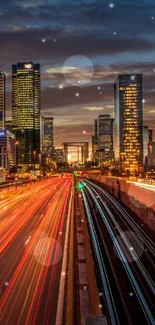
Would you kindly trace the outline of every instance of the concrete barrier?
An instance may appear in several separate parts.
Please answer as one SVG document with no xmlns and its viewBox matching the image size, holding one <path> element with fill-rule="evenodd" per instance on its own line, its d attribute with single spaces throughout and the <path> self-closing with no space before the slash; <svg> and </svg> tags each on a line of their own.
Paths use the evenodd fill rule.
<svg viewBox="0 0 155 325">
<path fill-rule="evenodd" d="M 151 229 L 155 231 L 155 192 L 141 187 L 136 185 L 135 183 L 129 182 L 123 179 L 119 179 L 117 177 L 111 177 L 100 175 L 102 176 L 95 176 L 95 178 L 93 174 L 92 178 L 89 174 L 89 179 L 94 179 L 104 184 L 109 192 L 113 194 L 114 196 L 119 197 L 119 194 L 122 201 L 122 202 L 126 204 L 131 210 L 135 212 L 140 219 L 148 225 Z M 118 180 L 119 180 L 120 191 L 119 193 L 118 183 L 117 185 Z"/>
</svg>

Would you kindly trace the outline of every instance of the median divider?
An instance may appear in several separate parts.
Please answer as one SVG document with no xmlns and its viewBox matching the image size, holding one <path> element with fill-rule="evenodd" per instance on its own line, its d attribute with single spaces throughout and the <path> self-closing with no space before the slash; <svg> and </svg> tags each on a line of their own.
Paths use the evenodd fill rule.
<svg viewBox="0 0 155 325">
<path fill-rule="evenodd" d="M 74 297 L 75 293 L 74 291 L 75 285 L 75 270 L 74 272 L 75 266 L 74 268 L 75 260 L 74 262 L 75 254 L 75 242 L 74 234 L 75 230 L 74 229 L 75 215 L 74 210 L 75 212 L 75 203 L 74 184 L 73 187 L 72 202 L 71 211 L 70 230 L 69 248 L 68 265 L 68 274 L 67 289 L 66 308 L 66 325 L 73 325 L 75 324 L 74 320 L 75 314 L 75 301 Z"/>
<path fill-rule="evenodd" d="M 99 294 L 98 290 L 97 285 L 95 274 L 95 266 L 93 257 L 91 249 L 91 246 L 89 234 L 87 225 L 87 221 L 85 215 L 85 213 L 82 200 L 82 196 L 80 195 L 78 196 L 79 200 L 79 205 L 82 218 L 83 233 L 84 239 L 84 244 L 86 260 L 87 271 L 88 283 L 89 295 L 91 311 L 91 315 L 97 316 L 101 316 L 102 314 L 100 302 Z"/>
<path fill-rule="evenodd" d="M 98 318 L 103 317 L 100 303 L 100 299 L 95 275 L 95 267 L 91 249 L 91 245 L 87 226 L 87 222 L 83 205 L 82 197 L 81 192 L 75 189 L 73 185 L 72 202 L 70 220 L 70 231 L 68 251 L 68 266 L 65 303 L 64 324 L 67 325 L 86 325 L 87 316 L 93 316 Z"/>
</svg>

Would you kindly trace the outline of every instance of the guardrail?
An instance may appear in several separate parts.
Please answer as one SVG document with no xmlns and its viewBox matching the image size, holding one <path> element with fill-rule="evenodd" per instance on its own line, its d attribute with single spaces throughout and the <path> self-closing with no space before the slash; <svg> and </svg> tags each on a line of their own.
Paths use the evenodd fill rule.
<svg viewBox="0 0 155 325">
<path fill-rule="evenodd" d="M 14 187 L 23 186 L 21 185 L 26 184 L 32 182 L 32 180 L 24 180 L 26 181 L 21 181 L 23 182 L 19 181 L 15 182 L 6 184 L 0 185 L 0 191 L 2 191 L 3 189 L 7 189 L 10 190 L 8 189 L 12 187 L 16 186 Z"/>
</svg>

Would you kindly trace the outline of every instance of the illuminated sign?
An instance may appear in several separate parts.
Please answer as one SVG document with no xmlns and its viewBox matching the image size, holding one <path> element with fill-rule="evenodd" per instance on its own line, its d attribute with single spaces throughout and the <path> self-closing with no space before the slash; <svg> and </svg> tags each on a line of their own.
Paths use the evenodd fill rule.
<svg viewBox="0 0 155 325">
<path fill-rule="evenodd" d="M 24 65 L 26 69 L 27 67 L 28 69 L 32 67 L 32 64 L 26 64 Z"/>
<path fill-rule="evenodd" d="M 0 131 L 0 136 L 5 136 L 5 131 Z"/>
<path fill-rule="evenodd" d="M 134 81 L 135 80 L 135 76 L 134 75 L 130 77 L 132 81 L 133 80 Z"/>
</svg>

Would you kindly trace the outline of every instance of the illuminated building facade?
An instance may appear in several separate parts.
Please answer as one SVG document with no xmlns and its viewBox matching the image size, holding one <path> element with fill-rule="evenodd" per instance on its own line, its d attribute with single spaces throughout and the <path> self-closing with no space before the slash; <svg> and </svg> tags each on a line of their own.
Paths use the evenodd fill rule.
<svg viewBox="0 0 155 325">
<path fill-rule="evenodd" d="M 149 137 L 149 131 L 147 126 L 143 126 L 143 163 L 145 164 L 146 157 L 148 156 L 148 151 Z"/>
<path fill-rule="evenodd" d="M 129 74 L 121 75 L 118 76 L 114 86 L 115 104 L 115 110 L 114 133 L 114 141 L 115 159 L 115 163 L 124 171 L 129 171 L 132 173 L 138 172 L 142 169 L 143 161 L 143 114 L 142 91 L 142 75 L 140 74 L 133 75 Z"/>
<path fill-rule="evenodd" d="M 52 156 L 53 144 L 53 117 L 42 117 L 42 147 L 42 151 L 48 155 Z"/>
<path fill-rule="evenodd" d="M 10 170 L 9 169 L 12 167 L 16 165 L 16 150 L 15 139 L 15 135 L 10 132 L 7 130 L 0 130 L 0 167 Z"/>
<path fill-rule="evenodd" d="M 53 148 L 52 153 L 52 160 L 54 161 L 61 162 L 65 162 L 66 161 L 66 157 L 63 149 L 57 149 Z"/>
<path fill-rule="evenodd" d="M 65 157 L 66 157 L 67 161 L 71 159 L 69 154 L 69 148 L 76 148 L 77 150 L 77 159 L 75 160 L 76 162 L 84 164 L 87 160 L 89 156 L 89 143 L 87 142 L 65 142 L 61 145 L 63 145 Z"/>
<path fill-rule="evenodd" d="M 150 143 L 149 142 L 148 151 L 148 166 L 152 166 L 155 167 L 155 141 L 154 141 Z"/>
<path fill-rule="evenodd" d="M 96 154 L 97 154 L 99 163 L 106 163 L 110 165 L 114 157 L 113 144 L 113 121 L 114 123 L 113 117 L 112 119 L 110 115 L 99 115 L 97 119 L 97 144 L 98 148 Z"/>
<path fill-rule="evenodd" d="M 149 142 L 152 142 L 153 140 L 153 130 L 151 129 L 148 130 L 149 134 Z"/>
<path fill-rule="evenodd" d="M 147 175 L 155 179 L 155 141 L 153 141 L 149 143 L 148 148 L 148 155 L 146 160 L 147 162 L 145 169 L 147 171 Z"/>
<path fill-rule="evenodd" d="M 34 164 L 39 162 L 40 146 L 40 64 L 33 64 L 32 62 L 24 63 L 18 63 L 12 66 L 12 128 L 15 133 L 16 137 L 17 153 L 17 165 L 29 165 Z"/>
<path fill-rule="evenodd" d="M 97 119 L 97 133 L 98 149 L 107 149 L 112 150 L 113 148 L 113 120 L 110 115 L 99 115 Z"/>
<path fill-rule="evenodd" d="M 94 122 L 94 135 L 92 137 L 92 156 L 93 160 L 96 160 L 96 155 L 95 154 L 98 148 L 97 133 L 97 119 L 95 119 Z"/>
<path fill-rule="evenodd" d="M 5 74 L 2 72 L 0 72 L 0 130 L 3 130 L 5 125 Z"/>
</svg>

